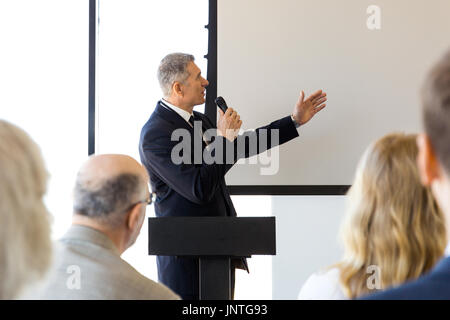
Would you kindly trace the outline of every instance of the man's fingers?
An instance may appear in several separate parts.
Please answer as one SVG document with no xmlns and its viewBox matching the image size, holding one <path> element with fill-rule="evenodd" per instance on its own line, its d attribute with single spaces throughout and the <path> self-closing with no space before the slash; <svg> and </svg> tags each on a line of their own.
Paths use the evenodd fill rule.
<svg viewBox="0 0 450 320">
<path fill-rule="evenodd" d="M 318 98 L 322 95 L 322 90 L 317 90 L 317 91 L 310 95 L 307 99 L 308 100 L 314 100 Z"/>
<path fill-rule="evenodd" d="M 318 107 L 316 107 L 315 112 L 316 113 L 320 111 L 324 108 L 325 108 L 326 104 L 323 105 Z"/>
<path fill-rule="evenodd" d="M 304 97 L 305 95 L 303 89 L 300 93 L 299 100 L 300 104 L 301 103 L 304 101 Z"/>
<path fill-rule="evenodd" d="M 233 111 L 229 116 L 230 121 L 237 122 L 240 118 L 239 114 L 235 111 Z"/>
<path fill-rule="evenodd" d="M 302 104 L 304 101 L 304 92 L 303 89 L 300 93 L 297 103 L 298 104 Z"/>
<path fill-rule="evenodd" d="M 325 98 L 318 99 L 320 100 L 316 100 L 312 103 L 315 105 L 316 105 L 316 106 L 321 104 L 325 102 L 326 100 L 327 102 L 327 98 L 323 97 Z"/>
<path fill-rule="evenodd" d="M 310 101 L 314 104 L 317 104 L 318 101 L 324 99 L 326 100 L 327 99 L 326 95 L 321 95 L 321 96 L 314 98 L 310 100 L 308 101 Z"/>
<path fill-rule="evenodd" d="M 228 108 L 225 114 L 228 118 L 234 121 L 239 117 L 238 113 L 231 108 Z"/>
<path fill-rule="evenodd" d="M 237 119 L 233 121 L 230 125 L 233 129 L 239 129 L 242 124 L 242 120 Z"/>
<path fill-rule="evenodd" d="M 228 108 L 225 113 L 225 115 L 229 116 L 235 111 L 231 108 Z"/>
<path fill-rule="evenodd" d="M 242 124 L 242 120 L 237 120 L 239 121 L 233 121 L 229 124 L 229 128 L 232 130 L 239 130 Z"/>
<path fill-rule="evenodd" d="M 326 93 L 322 93 L 321 95 L 314 98 L 313 101 L 315 101 L 321 99 L 326 98 L 327 94 Z"/>
</svg>

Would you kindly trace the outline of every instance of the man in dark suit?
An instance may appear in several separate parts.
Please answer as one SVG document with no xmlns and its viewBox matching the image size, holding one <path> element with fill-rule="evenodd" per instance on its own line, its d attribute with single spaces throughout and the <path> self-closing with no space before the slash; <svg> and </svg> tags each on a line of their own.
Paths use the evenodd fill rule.
<svg viewBox="0 0 450 320">
<path fill-rule="evenodd" d="M 445 216 L 447 234 L 450 230 L 450 52 L 448 52 L 437 64 L 432 70 L 425 82 L 422 93 L 422 98 L 425 133 L 420 134 L 417 139 L 419 151 L 418 160 L 419 169 L 423 184 L 431 187 L 434 196 Z M 450 299 L 450 257 L 445 256 L 429 273 L 413 281 L 392 289 L 366 297 L 366 299 L 384 300 L 423 299 Z"/>
<path fill-rule="evenodd" d="M 204 114 L 193 111 L 194 106 L 205 103 L 205 89 L 209 82 L 201 76 L 201 72 L 194 62 L 194 56 L 187 54 L 175 53 L 168 55 L 162 60 L 158 70 L 158 77 L 163 93 L 163 99 L 158 102 L 155 110 L 141 131 L 139 147 L 141 160 L 149 173 L 152 190 L 156 193 L 155 212 L 158 217 L 179 216 L 237 216 L 225 183 L 225 175 L 239 158 L 246 157 L 262 152 L 270 148 L 284 143 L 298 136 L 297 127 L 307 122 L 319 111 L 325 107 L 326 94 L 319 90 L 305 100 L 303 91 L 295 106 L 292 115 L 273 122 L 266 126 L 239 136 L 236 135 L 242 124 L 239 115 L 232 107 L 224 113 L 220 111 L 217 127 L 217 134 L 209 138 L 203 135 L 216 127 Z M 198 285 L 198 262 L 194 259 L 177 257 L 157 256 L 158 279 L 185 299 L 195 300 L 199 298 Z M 246 259 L 232 260 L 232 286 L 234 286 L 234 268 L 247 269 Z M 272 134 L 261 134 L 265 131 L 277 131 L 279 139 L 272 139 Z M 175 137 L 184 136 L 185 148 L 179 149 L 180 143 Z M 259 143 L 259 139 L 267 139 L 266 148 Z M 205 161 L 204 154 L 209 154 L 214 161 Z M 256 142 L 255 148 L 249 145 L 250 141 Z M 240 151 L 239 145 L 246 147 Z"/>
</svg>

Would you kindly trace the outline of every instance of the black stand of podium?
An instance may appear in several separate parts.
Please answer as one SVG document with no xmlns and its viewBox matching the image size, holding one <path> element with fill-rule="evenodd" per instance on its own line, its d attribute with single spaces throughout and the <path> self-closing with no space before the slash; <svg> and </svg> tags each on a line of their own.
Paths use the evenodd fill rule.
<svg viewBox="0 0 450 320">
<path fill-rule="evenodd" d="M 149 218 L 148 222 L 149 238 L 149 255 L 155 255 L 176 256 L 195 257 L 199 259 L 199 292 L 201 300 L 227 300 L 231 299 L 230 265 L 231 259 L 249 257 L 253 255 L 276 255 L 275 217 L 162 217 L 160 218 Z"/>
</svg>

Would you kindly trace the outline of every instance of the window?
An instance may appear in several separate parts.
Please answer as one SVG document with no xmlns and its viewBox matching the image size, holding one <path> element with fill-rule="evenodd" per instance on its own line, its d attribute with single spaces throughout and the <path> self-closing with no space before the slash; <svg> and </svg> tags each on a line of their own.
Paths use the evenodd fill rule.
<svg viewBox="0 0 450 320">
<path fill-rule="evenodd" d="M 88 26 L 89 11 L 88 1 L 72 0 L 61 1 L 57 0 L 16 0 L 0 2 L 0 41 L 2 49 L 0 51 L 0 117 L 24 129 L 40 147 L 48 170 L 51 175 L 45 202 L 54 219 L 52 227 L 52 235 L 55 239 L 61 237 L 70 226 L 72 211 L 72 190 L 77 170 L 88 154 Z"/>
</svg>

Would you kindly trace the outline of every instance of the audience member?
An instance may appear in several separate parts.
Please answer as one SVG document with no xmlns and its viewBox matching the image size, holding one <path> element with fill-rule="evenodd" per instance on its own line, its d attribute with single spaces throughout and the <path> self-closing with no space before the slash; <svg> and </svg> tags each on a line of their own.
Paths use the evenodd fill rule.
<svg viewBox="0 0 450 320">
<path fill-rule="evenodd" d="M 24 290 L 34 284 L 43 277 L 51 264 L 52 250 L 50 234 L 50 217 L 43 200 L 46 189 L 48 175 L 39 148 L 23 130 L 5 120 L 0 120 L 0 256 L 0 299 L 15 299 L 20 297 Z"/>
<path fill-rule="evenodd" d="M 446 219 L 446 231 L 450 231 L 450 51 L 433 68 L 425 81 L 422 93 L 423 116 L 425 128 L 425 133 L 420 134 L 417 140 L 419 151 L 418 161 L 421 178 L 423 184 L 430 187 Z M 435 266 L 431 272 L 416 280 L 395 288 L 369 296 L 368 299 L 450 299 L 450 257 L 446 256 Z M 436 235 L 430 238 L 439 244 L 440 238 Z"/>
<path fill-rule="evenodd" d="M 143 223 L 147 204 L 151 202 L 148 187 L 148 178 L 145 169 L 132 158 L 124 155 L 99 155 L 90 157 L 79 171 L 74 191 L 74 213 L 71 227 L 59 242 L 52 273 L 48 280 L 41 290 L 36 293 L 36 297 L 45 299 L 180 299 L 170 289 L 143 276 L 119 256 L 135 242 Z"/>
<path fill-rule="evenodd" d="M 418 151 L 416 143 L 416 135 L 389 134 L 369 146 L 359 163 L 354 183 L 349 192 L 349 207 L 341 229 L 341 235 L 344 246 L 344 258 L 325 272 L 313 274 L 307 281 L 299 293 L 299 299 L 344 299 L 353 298 L 414 279 L 431 269 L 442 256 L 447 242 L 443 215 L 436 203 L 429 188 L 422 186 L 416 162 Z"/>
</svg>

